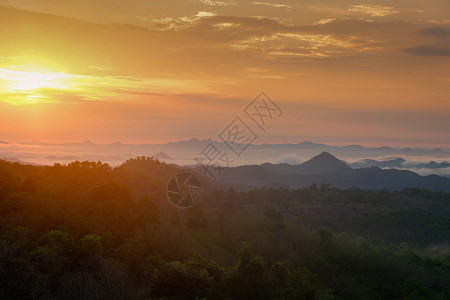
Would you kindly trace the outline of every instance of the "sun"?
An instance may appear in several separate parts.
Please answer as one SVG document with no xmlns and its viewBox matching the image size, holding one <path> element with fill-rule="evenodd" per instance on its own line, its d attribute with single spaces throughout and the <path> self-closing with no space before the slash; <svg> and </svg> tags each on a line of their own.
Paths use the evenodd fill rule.
<svg viewBox="0 0 450 300">
<path fill-rule="evenodd" d="M 12 82 L 12 89 L 16 91 L 29 91 L 41 89 L 45 88 L 52 89 L 64 89 L 68 88 L 67 79 L 68 79 L 68 75 L 62 72 L 58 73 L 44 72 L 31 72 L 17 71 L 12 74 L 11 80 Z"/>
<path fill-rule="evenodd" d="M 76 80 L 79 78 L 75 75 L 59 71 L 57 72 L 41 69 L 43 68 L 33 68 L 29 67 L 21 69 L 14 66 L 7 66 L 10 68 L 0 68 L 0 91 L 1 101 L 5 101 L 14 104 L 21 104 L 47 102 L 56 101 L 55 95 L 60 95 L 77 88 Z"/>
</svg>

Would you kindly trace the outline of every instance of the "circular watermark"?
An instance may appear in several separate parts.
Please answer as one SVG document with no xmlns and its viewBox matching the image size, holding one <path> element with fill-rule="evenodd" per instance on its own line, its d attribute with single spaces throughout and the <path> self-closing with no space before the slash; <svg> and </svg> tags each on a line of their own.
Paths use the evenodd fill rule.
<svg viewBox="0 0 450 300">
<path fill-rule="evenodd" d="M 200 199 L 203 189 L 200 182 L 196 176 L 191 173 L 183 172 L 184 173 L 179 173 L 172 177 L 168 183 L 166 193 L 168 200 L 174 205 L 179 208 L 187 208 L 191 207 L 197 203 Z"/>
</svg>

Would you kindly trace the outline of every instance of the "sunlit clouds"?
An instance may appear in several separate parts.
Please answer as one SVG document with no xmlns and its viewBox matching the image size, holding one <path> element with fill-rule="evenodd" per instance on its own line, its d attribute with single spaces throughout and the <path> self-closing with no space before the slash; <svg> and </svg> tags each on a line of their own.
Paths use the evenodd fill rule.
<svg viewBox="0 0 450 300">
<path fill-rule="evenodd" d="M 278 3 L 270 2 L 262 2 L 257 1 L 253 2 L 252 3 L 252 4 L 259 5 L 263 5 L 275 8 L 283 8 L 288 9 L 292 8 L 292 6 L 287 4 Z"/>
<path fill-rule="evenodd" d="M 12 69 L 8 69 L 0 68 L 0 98 L 2 102 L 6 102 L 12 104 L 28 104 L 36 102 L 50 101 L 54 101 L 55 94 L 60 94 L 61 91 L 74 89 L 79 78 L 76 76 L 66 74 L 62 72 L 57 73 L 53 72 L 34 70 L 36 71 L 23 71 Z"/>
<path fill-rule="evenodd" d="M 312 140 L 325 143 L 331 140 L 353 143 L 366 142 L 383 144 L 393 142 L 430 145 L 448 143 L 450 135 L 449 68 L 450 60 L 450 6 L 448 1 L 432 0 L 426 2 L 416 0 L 394 3 L 381 0 L 357 3 L 353 1 L 209 1 L 204 0 L 179 2 L 172 0 L 161 2 L 111 0 L 107 6 L 101 0 L 65 1 L 55 5 L 43 0 L 11 1 L 9 7 L 0 7 L 0 101 L 3 112 L 0 124 L 4 135 L 20 139 L 32 136 L 25 125 L 8 131 L 15 122 L 25 123 L 25 110 L 40 122 L 34 139 L 83 139 L 122 140 L 127 138 L 149 142 L 152 138 L 172 140 L 195 137 L 208 138 L 216 132 L 250 100 L 263 90 L 288 109 L 285 118 L 265 137 L 267 142 Z M 71 135 L 57 131 L 55 111 L 64 116 L 64 121 L 72 126 L 80 117 L 71 115 L 76 111 L 88 115 L 78 132 Z M 163 132 L 155 133 L 154 127 L 164 128 Z"/>
<path fill-rule="evenodd" d="M 348 10 L 352 12 L 361 12 L 365 14 L 367 14 L 373 17 L 382 17 L 397 14 L 401 11 L 393 7 L 389 6 L 385 6 L 370 4 L 361 4 L 359 5 L 351 5 L 349 9 Z"/>
<path fill-rule="evenodd" d="M 197 1 L 210 6 L 225 6 L 236 5 L 236 2 L 232 0 L 224 1 L 206 0 L 195 0 Z"/>
<path fill-rule="evenodd" d="M 0 68 L 0 101 L 12 104 L 19 105 L 35 103 L 91 101 L 95 100 L 99 101 L 118 102 L 144 102 L 152 96 L 159 95 L 172 95 L 188 93 L 207 93 L 209 90 L 207 86 L 195 81 L 167 79 L 162 79 L 104 76 L 92 76 L 68 74 L 61 72 L 57 73 L 38 71 L 20 71 Z"/>
</svg>

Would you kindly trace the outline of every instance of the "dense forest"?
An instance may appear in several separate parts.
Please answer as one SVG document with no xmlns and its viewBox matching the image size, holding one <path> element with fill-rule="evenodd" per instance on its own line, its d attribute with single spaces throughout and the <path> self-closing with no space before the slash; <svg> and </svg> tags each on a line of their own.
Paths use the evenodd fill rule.
<svg viewBox="0 0 450 300">
<path fill-rule="evenodd" d="M 225 190 L 203 179 L 205 189 L 199 204 L 187 210 L 173 207 L 166 198 L 165 191 L 168 180 L 182 169 L 147 157 L 137 157 L 114 168 L 100 162 L 74 162 L 67 165 L 36 166 L 0 161 L 0 299 L 450 299 L 450 193 L 408 188 L 400 191 L 348 189 L 342 190 L 326 185 L 315 185 L 297 190 L 277 189 L 262 189 L 246 192 L 237 192 L 232 189 Z"/>
</svg>

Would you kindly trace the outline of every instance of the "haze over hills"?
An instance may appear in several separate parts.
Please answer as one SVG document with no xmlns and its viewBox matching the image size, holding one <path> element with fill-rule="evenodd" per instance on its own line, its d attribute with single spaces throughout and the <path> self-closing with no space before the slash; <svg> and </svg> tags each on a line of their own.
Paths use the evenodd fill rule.
<svg viewBox="0 0 450 300">
<path fill-rule="evenodd" d="M 278 164 L 266 163 L 262 164 L 261 166 L 267 169 L 275 171 L 281 174 L 304 174 L 313 175 L 336 174 L 346 174 L 353 173 L 353 169 L 346 163 L 335 158 L 334 156 L 327 152 L 322 152 L 322 153 L 305 162 L 301 164 L 293 165 L 285 163 Z"/>
<path fill-rule="evenodd" d="M 422 188 L 441 191 L 450 191 L 450 178 L 435 175 L 421 176 L 411 171 L 394 169 L 382 169 L 378 167 L 371 167 L 355 169 L 335 157 L 327 152 L 323 152 L 302 164 L 297 165 L 277 164 L 269 164 L 242 166 L 230 169 L 224 172 L 222 176 L 218 177 L 218 181 L 228 186 L 241 190 L 246 190 L 255 188 L 274 187 L 301 188 L 309 186 L 312 184 L 322 184 L 329 185 L 340 188 L 348 188 L 355 187 L 365 189 L 378 189 L 401 190 L 407 188 Z"/>
<path fill-rule="evenodd" d="M 333 146 L 308 142 L 252 145 L 239 157 L 233 154 L 224 143 L 217 142 L 218 146 L 229 155 L 232 166 L 265 164 L 266 169 L 271 169 L 270 164 L 277 164 L 277 171 L 281 174 L 290 174 L 298 172 L 300 168 L 308 169 L 308 165 L 298 166 L 302 163 L 321 152 L 327 152 L 332 153 L 346 162 L 337 163 L 336 168 L 349 171 L 349 165 L 355 168 L 368 167 L 393 168 L 412 171 L 421 175 L 429 175 L 433 174 L 450 177 L 450 150 L 444 149 L 402 148 L 384 147 L 365 147 L 357 145 L 341 146 Z M 139 156 L 152 156 L 172 164 L 185 165 L 192 165 L 197 163 L 194 159 L 208 144 L 208 140 L 192 139 L 183 141 L 171 142 L 163 144 L 127 144 L 119 142 L 107 144 L 100 144 L 89 141 L 69 143 L 50 143 L 35 141 L 27 143 L 13 143 L 5 141 L 0 144 L 0 158 L 20 161 L 32 164 L 51 165 L 56 162 L 64 164 L 77 160 L 82 161 L 99 161 L 106 162 L 114 166 L 122 163 L 129 158 Z M 326 163 L 328 168 L 332 167 Z M 315 166 L 320 170 L 320 166 Z"/>
<path fill-rule="evenodd" d="M 450 149 L 398 148 L 384 146 L 380 147 L 364 147 L 359 145 L 335 146 L 309 142 L 251 145 L 244 151 L 240 157 L 234 155 L 224 143 L 216 142 L 221 149 L 229 155 L 231 162 L 231 166 L 235 166 L 253 164 L 257 165 L 266 163 L 277 164 L 284 164 L 285 171 L 277 170 L 283 174 L 292 169 L 296 170 L 299 164 L 322 152 L 329 152 L 345 161 L 355 168 L 366 167 L 395 168 L 410 170 L 422 175 L 436 174 L 441 175 L 450 175 Z M 56 162 L 64 164 L 75 160 L 102 161 L 114 165 L 119 165 L 129 158 L 139 156 L 152 156 L 170 163 L 182 165 L 189 165 L 196 164 L 195 158 L 208 144 L 208 140 L 192 139 L 161 144 L 129 144 L 118 142 L 107 144 L 101 144 L 90 141 L 67 143 L 50 143 L 35 141 L 24 143 L 0 142 L 0 158 L 9 159 L 15 159 L 36 164 L 51 165 Z M 265 168 L 270 168 L 267 164 Z"/>
<path fill-rule="evenodd" d="M 231 168 L 218 179 L 220 183 L 242 189 L 248 189 L 267 186 L 297 188 L 311 185 L 312 183 L 325 184 L 343 188 L 356 187 L 371 189 L 380 189 L 384 188 L 396 190 L 408 187 L 426 188 L 446 191 L 450 190 L 449 178 L 427 175 L 437 175 L 450 176 L 450 151 L 446 149 L 397 148 L 387 147 L 365 147 L 357 145 L 341 146 L 332 146 L 307 142 L 294 143 L 251 145 L 240 157 L 230 155 Z M 109 144 L 99 144 L 89 141 L 77 143 L 47 143 L 36 141 L 29 143 L 13 143 L 3 142 L 0 146 L 0 158 L 31 164 L 51 165 L 56 162 L 65 164 L 74 161 L 100 161 L 115 165 L 120 164 L 132 157 L 141 156 L 151 156 L 171 164 L 192 166 L 197 163 L 194 159 L 208 144 L 209 140 L 192 139 L 185 141 L 172 142 L 163 144 L 128 144 L 117 142 Z M 222 143 L 216 143 L 224 152 L 228 148 Z M 337 159 L 335 155 L 345 160 Z"/>
<path fill-rule="evenodd" d="M 382 168 L 400 168 L 405 164 L 406 160 L 402 158 L 397 158 L 389 160 L 379 161 L 372 159 L 363 159 L 363 160 L 352 163 L 352 166 L 359 168 L 364 167 L 370 167 L 374 166 Z"/>
</svg>

